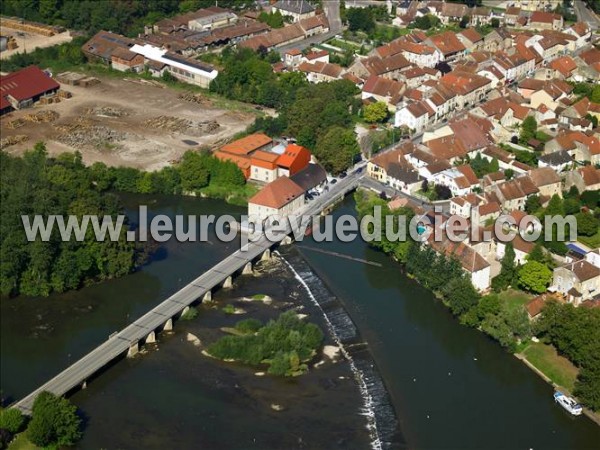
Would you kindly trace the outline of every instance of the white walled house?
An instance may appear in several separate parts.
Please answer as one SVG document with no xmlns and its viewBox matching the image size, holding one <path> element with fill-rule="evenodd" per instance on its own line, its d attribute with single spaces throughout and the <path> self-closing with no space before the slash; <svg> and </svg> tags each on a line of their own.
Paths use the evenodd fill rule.
<svg viewBox="0 0 600 450">
<path fill-rule="evenodd" d="M 406 126 L 418 133 L 424 130 L 429 122 L 429 118 L 433 113 L 433 111 L 427 103 L 423 101 L 416 102 L 412 102 L 397 109 L 395 116 L 395 121 L 394 126 L 397 127 Z"/>
<path fill-rule="evenodd" d="M 266 219 L 267 217 L 276 215 L 281 216 L 286 216 L 292 214 L 304 205 L 305 200 L 304 193 L 304 189 L 295 183 L 286 176 L 282 176 L 267 185 L 248 201 L 248 215 L 262 219 Z"/>
</svg>

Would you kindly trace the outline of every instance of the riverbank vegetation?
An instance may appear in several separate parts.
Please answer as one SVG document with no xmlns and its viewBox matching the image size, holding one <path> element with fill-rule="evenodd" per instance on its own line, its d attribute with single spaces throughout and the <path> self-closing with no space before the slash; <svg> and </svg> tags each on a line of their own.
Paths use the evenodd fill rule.
<svg viewBox="0 0 600 450">
<path fill-rule="evenodd" d="M 575 387 L 574 393 L 584 405 L 596 410 L 600 410 L 600 310 L 596 308 L 576 308 L 570 304 L 561 304 L 553 301 L 547 303 L 542 312 L 542 317 L 535 325 L 536 335 L 540 336 L 544 342 L 552 345 L 562 354 L 575 364 L 580 370 Z"/>
<path fill-rule="evenodd" d="M 235 330 L 240 334 L 225 336 L 209 346 L 206 350 L 210 355 L 223 360 L 234 360 L 253 366 L 264 364 L 268 365 L 268 373 L 278 376 L 296 376 L 308 371 L 306 362 L 312 358 L 321 345 L 323 338 L 323 333 L 317 325 L 301 320 L 293 310 L 281 314 L 276 320 L 271 320 L 265 325 L 254 319 L 246 319 L 236 323 Z"/>
<path fill-rule="evenodd" d="M 14 449 L 19 448 L 60 448 L 74 445 L 82 437 L 82 421 L 77 412 L 77 407 L 68 400 L 45 391 L 36 396 L 32 409 L 32 419 L 27 421 L 20 411 L 14 408 L 10 408 L 0 411 L 0 448 Z"/>
<path fill-rule="evenodd" d="M 88 282 L 118 277 L 129 273 L 135 268 L 137 261 L 135 244 L 126 241 L 127 225 L 123 227 L 117 241 L 96 241 L 91 229 L 81 240 L 63 242 L 56 226 L 47 242 L 38 237 L 32 242 L 28 242 L 21 216 L 26 215 L 32 223 L 36 214 L 46 218 L 51 215 L 75 215 L 80 219 L 85 215 L 110 216 L 115 221 L 122 208 L 117 197 L 107 192 L 95 183 L 91 172 L 82 162 L 80 154 L 64 154 L 56 158 L 49 158 L 44 145 L 40 143 L 19 159 L 0 151 L 0 171 L 1 215 L 0 238 L 1 245 L 0 294 L 7 296 L 21 294 L 31 296 L 46 296 L 53 292 L 62 292 L 80 287 Z"/>
<path fill-rule="evenodd" d="M 523 266 L 517 266 L 514 261 L 515 254 L 511 244 L 507 244 L 500 274 L 493 281 L 494 292 L 483 296 L 476 291 L 457 260 L 450 256 L 438 255 L 428 246 L 423 246 L 409 238 L 403 242 L 391 242 L 386 237 L 386 224 L 382 223 L 382 242 L 371 242 L 372 246 L 390 255 L 404 266 L 409 275 L 434 292 L 463 324 L 476 328 L 490 336 L 511 353 L 528 348 L 524 343 L 529 343 L 532 336 L 539 336 L 545 343 L 553 346 L 579 369 L 574 392 L 583 404 L 595 410 L 600 409 L 600 309 L 575 308 L 571 305 L 548 302 L 542 312 L 542 319 L 532 324 L 525 309 L 526 303 L 531 299 L 531 295 L 513 288 L 518 287 L 534 293 L 544 292 L 550 280 L 552 263 L 538 243 Z M 371 193 L 359 191 L 355 194 L 356 206 L 360 218 L 373 213 L 375 205 L 382 207 L 382 215 L 405 216 L 407 225 L 415 214 L 408 207 L 390 211 L 386 201 Z M 528 355 L 532 364 L 541 364 L 540 370 L 570 386 L 564 379 L 573 372 L 564 375 L 560 367 L 548 367 L 557 361 L 547 358 L 535 349 L 530 349 Z"/>
<path fill-rule="evenodd" d="M 43 143 L 38 143 L 22 157 L 14 157 L 0 151 L 0 170 L 1 216 L 0 235 L 2 262 L 0 266 L 0 293 L 4 296 L 24 295 L 33 296 L 47 296 L 54 292 L 65 292 L 93 282 L 122 276 L 131 272 L 143 261 L 145 249 L 126 240 L 127 224 L 123 226 L 118 240 L 96 241 L 92 226 L 80 241 L 72 237 L 67 243 L 62 241 L 58 227 L 54 227 L 48 240 L 44 241 L 38 236 L 34 242 L 28 242 L 21 216 L 28 216 L 31 224 L 36 214 L 46 219 L 51 215 L 76 216 L 81 221 L 84 216 L 111 216 L 115 224 L 118 215 L 122 213 L 122 206 L 114 192 L 126 192 L 144 194 L 188 194 L 221 198 L 236 204 L 244 204 L 249 196 L 256 192 L 255 188 L 246 184 L 245 177 L 235 164 L 218 160 L 207 151 L 187 151 L 179 164 L 154 172 L 144 172 L 134 168 L 108 167 L 101 162 L 85 167 L 79 153 L 49 157 Z"/>
</svg>

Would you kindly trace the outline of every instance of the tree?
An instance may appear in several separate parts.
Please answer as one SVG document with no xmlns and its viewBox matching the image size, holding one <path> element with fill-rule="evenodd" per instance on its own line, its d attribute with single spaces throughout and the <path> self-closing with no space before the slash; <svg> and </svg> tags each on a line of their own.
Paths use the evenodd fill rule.
<svg viewBox="0 0 600 450">
<path fill-rule="evenodd" d="M 33 417 L 27 429 L 27 436 L 30 441 L 38 446 L 44 447 L 52 445 L 65 446 L 71 446 L 81 438 L 81 420 L 77 413 L 77 408 L 64 398 L 55 396 L 54 394 L 44 391 L 39 394 L 36 398 L 33 405 L 32 412 Z"/>
<path fill-rule="evenodd" d="M 540 199 L 538 195 L 532 195 L 527 198 L 527 199 L 525 203 L 525 211 L 529 214 L 533 214 L 540 210 L 542 207 Z"/>
<path fill-rule="evenodd" d="M 428 30 L 436 26 L 439 22 L 438 18 L 429 14 L 425 15 L 417 18 L 413 21 L 414 27 L 418 28 L 422 30 Z"/>
<path fill-rule="evenodd" d="M 537 130 L 537 122 L 533 116 L 527 116 L 523 121 L 521 125 L 520 142 L 523 144 L 527 144 L 528 141 L 534 137 Z"/>
<path fill-rule="evenodd" d="M 12 434 L 15 434 L 20 431 L 24 423 L 25 419 L 19 409 L 13 408 L 8 408 L 0 411 L 0 429 L 4 429 L 8 431 Z"/>
<path fill-rule="evenodd" d="M 479 294 L 468 279 L 464 278 L 455 278 L 448 283 L 444 289 L 444 294 L 446 297 L 451 310 L 456 315 L 462 315 L 477 304 L 480 298 Z"/>
<path fill-rule="evenodd" d="M 491 20 L 491 24 L 492 28 L 499 28 L 500 26 L 500 20 L 497 18 L 492 18 Z"/>
<path fill-rule="evenodd" d="M 565 214 L 567 215 L 571 215 L 579 213 L 581 209 L 581 202 L 578 197 L 567 197 L 569 198 L 564 198 L 563 205 Z"/>
<path fill-rule="evenodd" d="M 370 8 L 350 8 L 346 10 L 346 16 L 348 23 L 348 29 L 353 32 L 362 30 L 368 34 L 374 31 L 376 25 Z"/>
<path fill-rule="evenodd" d="M 352 165 L 356 157 L 360 152 L 354 131 L 351 129 L 345 129 L 341 127 L 335 126 L 330 128 L 324 136 L 318 140 L 315 150 L 315 155 L 327 171 L 336 174 L 340 173 Z"/>
<path fill-rule="evenodd" d="M 437 184 L 436 186 L 435 184 L 435 191 L 437 199 L 442 200 L 450 199 L 452 197 L 452 193 L 449 187 L 446 186 L 441 184 Z"/>
<path fill-rule="evenodd" d="M 586 407 L 587 406 L 596 411 L 600 410 L 600 369 L 591 369 L 584 367 L 580 372 L 576 381 L 574 394 L 578 396 Z"/>
<path fill-rule="evenodd" d="M 185 192 L 197 192 L 202 188 L 208 185 L 210 173 L 201 154 L 196 152 L 186 152 L 183 156 L 182 160 L 178 167 L 181 178 L 182 187 Z"/>
<path fill-rule="evenodd" d="M 546 291 L 547 286 L 549 285 L 552 278 L 552 272 L 545 264 L 535 261 L 529 261 L 519 269 L 518 276 L 519 285 L 525 290 L 540 294 Z"/>
<path fill-rule="evenodd" d="M 526 257 L 527 261 L 536 261 L 545 264 L 548 260 L 548 258 L 545 253 L 542 245 L 538 242 L 537 241 L 532 250 Z"/>
<path fill-rule="evenodd" d="M 507 242 L 505 245 L 505 251 L 501 263 L 501 270 L 499 274 L 492 279 L 492 288 L 497 292 L 504 290 L 511 286 L 515 280 L 516 272 L 516 268 L 515 258 L 516 256 L 512 242 Z"/>
<path fill-rule="evenodd" d="M 284 19 L 281 13 L 277 9 L 275 12 L 267 13 L 263 11 L 258 17 L 258 20 L 267 24 L 272 28 L 282 28 L 284 25 Z"/>
<path fill-rule="evenodd" d="M 562 199 L 555 193 L 551 198 L 545 211 L 545 215 L 550 216 L 564 216 L 565 213 Z"/>
<path fill-rule="evenodd" d="M 598 127 L 598 119 L 596 116 L 589 113 L 587 114 L 586 114 L 585 118 L 591 122 L 594 129 Z"/>
<path fill-rule="evenodd" d="M 598 231 L 598 221 L 592 214 L 588 213 L 581 212 L 574 215 L 577 221 L 577 235 L 591 236 L 595 235 Z"/>
<path fill-rule="evenodd" d="M 364 109 L 364 117 L 365 121 L 369 123 L 382 122 L 386 120 L 388 116 L 388 109 L 386 103 L 382 102 L 376 102 L 366 106 Z"/>
<path fill-rule="evenodd" d="M 459 23 L 459 27 L 464 29 L 465 27 L 466 29 L 469 24 L 470 20 L 470 16 L 466 15 L 462 17 Z"/>
</svg>

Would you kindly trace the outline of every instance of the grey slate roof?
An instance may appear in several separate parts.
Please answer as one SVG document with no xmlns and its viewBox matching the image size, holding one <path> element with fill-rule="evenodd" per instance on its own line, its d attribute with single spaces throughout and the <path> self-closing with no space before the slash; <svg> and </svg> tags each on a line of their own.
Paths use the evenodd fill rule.
<svg viewBox="0 0 600 450">
<path fill-rule="evenodd" d="M 303 188 L 305 192 L 317 186 L 326 181 L 327 177 L 326 170 L 317 164 L 309 164 L 306 168 L 295 174 L 290 177 L 291 180 L 302 188 Z"/>
<path fill-rule="evenodd" d="M 543 155 L 541 155 L 538 159 L 543 162 L 549 165 L 557 165 L 566 164 L 572 162 L 573 160 L 572 158 L 566 150 L 560 150 L 555 152 Z"/>
<path fill-rule="evenodd" d="M 422 179 L 417 172 L 411 169 L 404 167 L 397 163 L 390 163 L 387 172 L 387 176 L 395 179 L 407 184 L 412 184 L 421 181 Z"/>
</svg>

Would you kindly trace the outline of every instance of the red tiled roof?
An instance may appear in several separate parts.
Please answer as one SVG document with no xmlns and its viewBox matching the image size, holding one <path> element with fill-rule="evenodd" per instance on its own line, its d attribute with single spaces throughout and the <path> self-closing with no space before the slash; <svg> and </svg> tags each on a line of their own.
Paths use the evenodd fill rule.
<svg viewBox="0 0 600 450">
<path fill-rule="evenodd" d="M 405 87 L 404 83 L 375 75 L 371 75 L 365 83 L 363 88 L 363 92 L 398 100 L 403 92 Z"/>
<path fill-rule="evenodd" d="M 431 42 L 446 56 L 463 51 L 467 48 L 463 45 L 457 37 L 455 33 L 451 31 L 447 31 L 440 34 L 436 35 L 430 37 Z"/>
<path fill-rule="evenodd" d="M 474 185 L 479 184 L 479 180 L 475 173 L 471 167 L 470 165 L 465 164 L 463 165 L 456 166 L 456 169 L 460 171 L 470 183 L 470 185 Z"/>
<path fill-rule="evenodd" d="M 277 165 L 288 169 L 292 167 L 297 160 L 303 159 L 307 161 L 310 161 L 311 154 L 309 150 L 302 146 L 295 144 L 289 144 L 286 148 L 283 154 L 280 155 L 277 160 Z"/>
<path fill-rule="evenodd" d="M 256 204 L 272 208 L 279 209 L 304 194 L 304 190 L 286 176 L 282 176 L 267 185 L 253 197 L 249 199 L 248 203 Z"/>
<path fill-rule="evenodd" d="M 541 11 L 534 11 L 531 16 L 530 21 L 532 23 L 545 23 L 552 24 L 556 20 L 560 20 L 561 16 L 553 13 Z"/>
<path fill-rule="evenodd" d="M 11 105 L 7 98 L 8 94 L 19 101 L 25 100 L 42 95 L 46 92 L 59 89 L 60 85 L 36 66 L 30 66 L 5 76 L 0 76 L 0 108 L 3 109 L 10 107 Z"/>
<path fill-rule="evenodd" d="M 272 143 L 272 139 L 266 135 L 258 133 L 260 134 L 253 134 L 237 140 L 225 145 L 220 150 L 227 153 L 242 155 L 246 155 L 268 144 Z"/>
<path fill-rule="evenodd" d="M 483 37 L 473 28 L 469 28 L 464 30 L 459 33 L 460 34 L 470 41 L 470 42 L 475 43 L 479 42 L 483 40 Z"/>
</svg>

